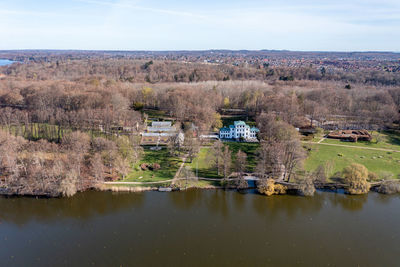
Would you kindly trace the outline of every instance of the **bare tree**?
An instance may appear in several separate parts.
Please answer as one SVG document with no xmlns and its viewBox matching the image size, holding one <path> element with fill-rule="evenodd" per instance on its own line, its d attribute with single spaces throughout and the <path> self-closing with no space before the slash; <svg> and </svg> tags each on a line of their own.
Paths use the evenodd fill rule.
<svg viewBox="0 0 400 267">
<path fill-rule="evenodd" d="M 199 152 L 200 148 L 200 146 L 199 142 L 196 138 L 190 137 L 186 137 L 185 140 L 185 146 L 190 162 L 193 162 L 193 160 Z"/>
<path fill-rule="evenodd" d="M 223 159 L 223 147 L 224 147 L 223 143 L 219 140 L 217 140 L 213 145 L 210 150 L 210 152 L 208 155 L 208 160 L 212 162 L 214 165 L 217 171 L 217 175 L 220 175 L 222 169 L 223 163 L 222 165 Z"/>
<path fill-rule="evenodd" d="M 296 170 L 300 169 L 306 156 L 305 152 L 301 145 L 299 135 L 296 131 L 293 126 L 281 121 L 277 121 L 272 117 L 264 114 L 259 117 L 258 122 L 261 126 L 261 135 L 264 140 L 259 151 L 259 161 L 257 169 L 264 177 L 270 175 L 276 179 L 289 181 L 294 174 Z"/>
<path fill-rule="evenodd" d="M 90 147 L 90 138 L 87 134 L 77 131 L 78 132 L 73 132 L 64 136 L 62 140 L 62 144 L 64 148 L 65 149 L 70 152 L 68 155 L 70 159 L 71 159 L 73 163 L 71 167 L 75 169 L 78 176 L 79 178 L 81 174 L 81 169 L 82 163 L 84 156 L 88 151 Z"/>
<path fill-rule="evenodd" d="M 247 164 L 247 155 L 246 153 L 239 150 L 236 154 L 236 160 L 235 164 L 236 170 L 238 174 L 238 181 L 237 185 L 238 189 L 240 189 L 247 188 L 248 186 L 247 182 L 244 178 L 243 174 L 246 170 Z"/>
<path fill-rule="evenodd" d="M 230 174 L 231 174 L 232 155 L 232 154 L 228 146 L 225 146 L 223 150 L 223 154 L 222 158 L 223 160 L 223 171 L 224 179 L 228 179 Z"/>
<path fill-rule="evenodd" d="M 100 182 L 104 181 L 104 168 L 103 160 L 100 154 L 101 153 L 95 153 L 91 160 L 91 171 L 94 178 L 97 183 Z"/>
</svg>

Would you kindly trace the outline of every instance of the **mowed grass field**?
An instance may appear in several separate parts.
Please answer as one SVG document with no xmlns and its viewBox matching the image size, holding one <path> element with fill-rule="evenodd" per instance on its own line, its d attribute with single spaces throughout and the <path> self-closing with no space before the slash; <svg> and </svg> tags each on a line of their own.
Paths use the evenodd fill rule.
<svg viewBox="0 0 400 267">
<path fill-rule="evenodd" d="M 134 166 L 132 170 L 123 181 L 126 182 L 153 182 L 166 180 L 173 179 L 182 162 L 181 158 L 177 156 L 174 157 L 170 155 L 166 148 L 159 151 L 153 151 L 148 148 L 145 148 L 143 158 Z M 144 163 L 149 164 L 159 163 L 161 167 L 158 171 L 147 170 L 143 171 L 139 166 Z"/>
<path fill-rule="evenodd" d="M 193 161 L 193 162 L 186 165 L 191 167 L 194 174 L 198 169 L 198 176 L 206 178 L 222 178 L 222 174 L 218 175 L 216 168 L 212 165 L 215 164 L 210 160 L 209 155 L 211 147 L 202 147 L 197 157 Z M 228 146 L 232 153 L 232 172 L 235 169 L 236 153 L 240 150 L 247 154 L 247 172 L 253 172 L 256 166 L 257 162 L 256 155 L 259 144 L 257 143 L 243 143 L 229 142 L 225 142 L 224 145 Z"/>
<path fill-rule="evenodd" d="M 230 142 L 226 142 L 225 145 L 228 145 L 230 150 L 232 151 L 232 158 L 233 164 L 235 163 L 236 159 L 236 153 L 240 150 L 248 155 L 247 156 L 247 172 L 254 172 L 257 164 L 257 151 L 260 145 L 259 143 L 246 143 Z"/>
<path fill-rule="evenodd" d="M 396 152 L 389 152 L 357 148 L 353 148 L 338 146 L 331 146 L 320 144 L 315 144 L 309 145 L 308 143 L 307 147 L 312 148 L 305 163 L 305 169 L 309 171 L 315 170 L 318 166 L 323 164 L 328 161 L 334 162 L 334 167 L 332 173 L 329 175 L 333 175 L 337 172 L 341 172 L 346 167 L 352 163 L 358 163 L 367 167 L 369 171 L 376 173 L 380 178 L 387 177 L 388 173 L 392 174 L 394 178 L 398 178 L 400 174 L 400 153 Z M 362 144 L 358 143 L 358 147 L 363 147 Z M 355 143 L 346 143 L 345 144 L 351 145 Z"/>
<path fill-rule="evenodd" d="M 199 177 L 210 178 L 222 178 L 222 176 L 218 175 L 217 171 L 209 157 L 210 149 L 212 148 L 208 147 L 204 147 L 200 149 L 200 151 L 195 159 L 190 163 L 186 163 L 186 166 L 189 166 L 196 175 L 197 172 Z"/>
</svg>

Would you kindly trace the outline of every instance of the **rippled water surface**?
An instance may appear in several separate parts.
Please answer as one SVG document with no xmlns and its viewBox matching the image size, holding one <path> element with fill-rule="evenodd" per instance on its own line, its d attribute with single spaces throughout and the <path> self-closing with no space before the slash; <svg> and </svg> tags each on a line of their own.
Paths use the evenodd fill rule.
<svg viewBox="0 0 400 267">
<path fill-rule="evenodd" d="M 150 192 L 135 194 L 117 194 L 109 192 L 85 192 L 68 199 L 0 198 L 0 266 L 141 266 L 145 265 L 168 266 L 285 266 L 289 265 L 306 266 L 398 266 L 400 251 L 400 196 L 385 196 L 372 193 L 367 196 L 352 196 L 319 192 L 313 199 L 294 196 L 283 196 L 265 197 L 250 193 L 242 194 L 231 191 L 208 191 L 192 190 L 185 192 L 162 193 Z"/>
</svg>

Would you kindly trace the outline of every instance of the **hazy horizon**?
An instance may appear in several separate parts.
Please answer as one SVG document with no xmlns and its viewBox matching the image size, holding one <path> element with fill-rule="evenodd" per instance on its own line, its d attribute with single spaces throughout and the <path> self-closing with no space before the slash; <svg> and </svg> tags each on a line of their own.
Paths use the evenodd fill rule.
<svg viewBox="0 0 400 267">
<path fill-rule="evenodd" d="M 362 50 L 356 51 L 357 50 L 341 51 L 327 50 L 323 51 L 301 50 L 272 49 L 260 49 L 256 50 L 248 49 L 223 49 L 225 48 L 217 49 L 203 49 L 193 50 L 189 49 L 169 50 L 127 50 L 109 49 L 103 50 L 105 49 L 56 49 L 48 48 L 50 49 L 44 48 L 34 48 L 32 49 L 0 49 L 0 52 L 11 51 L 21 51 L 21 52 L 25 51 L 29 52 L 30 51 L 41 51 L 45 52 L 47 51 L 62 52 L 66 51 L 79 52 L 158 52 L 210 52 L 214 51 L 218 52 L 221 51 L 238 52 L 242 51 L 253 52 L 282 52 L 305 53 L 387 53 L 400 54 L 400 50 L 398 51 L 391 51 L 387 50 L 377 51 L 372 51 L 367 50 L 363 51 Z"/>
</svg>

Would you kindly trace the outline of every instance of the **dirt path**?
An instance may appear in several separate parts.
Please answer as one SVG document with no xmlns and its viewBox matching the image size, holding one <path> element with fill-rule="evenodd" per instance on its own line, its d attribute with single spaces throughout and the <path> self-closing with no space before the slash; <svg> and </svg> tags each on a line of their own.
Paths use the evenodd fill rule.
<svg viewBox="0 0 400 267">
<path fill-rule="evenodd" d="M 377 148 L 362 147 L 358 146 L 345 145 L 337 144 L 332 144 L 316 142 L 304 142 L 302 143 L 311 144 L 321 145 L 332 146 L 340 147 L 353 148 L 360 149 L 373 150 L 377 151 L 392 152 L 400 152 L 400 151 L 391 149 Z"/>
<path fill-rule="evenodd" d="M 186 163 L 187 157 L 189 155 L 185 155 L 182 159 L 182 162 L 173 179 L 172 180 L 171 185 L 173 185 L 178 179 L 180 173 L 183 168 L 185 163 Z"/>
</svg>

